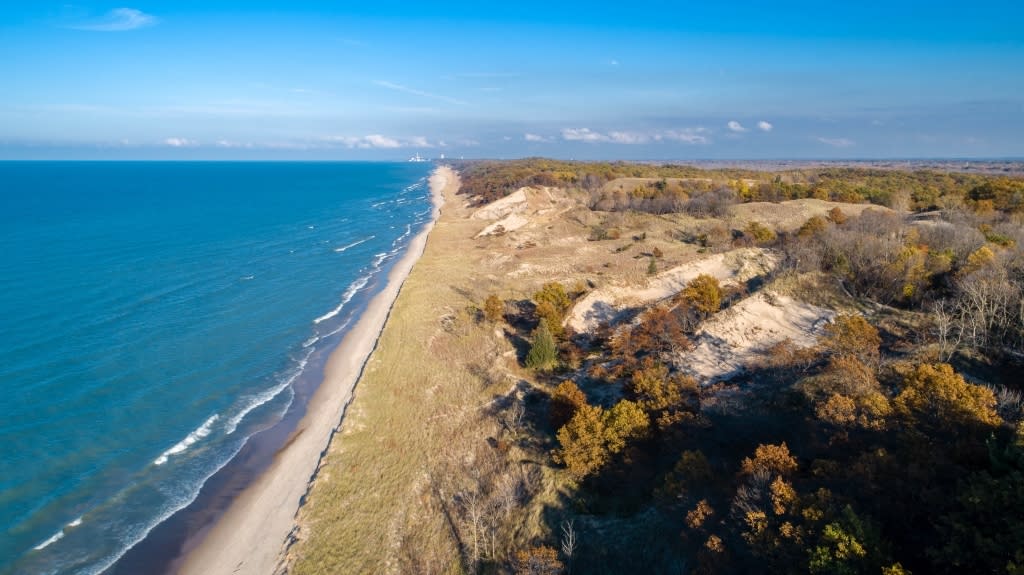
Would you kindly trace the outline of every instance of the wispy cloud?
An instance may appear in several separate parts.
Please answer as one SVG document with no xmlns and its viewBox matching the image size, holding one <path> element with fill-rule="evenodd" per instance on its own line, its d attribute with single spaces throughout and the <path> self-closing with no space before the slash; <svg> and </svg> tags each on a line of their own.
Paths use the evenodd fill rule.
<svg viewBox="0 0 1024 575">
<path fill-rule="evenodd" d="M 849 139 L 845 138 L 835 138 L 817 137 L 816 140 L 821 143 L 834 147 L 849 147 L 855 145 L 855 142 Z"/>
<path fill-rule="evenodd" d="M 575 141 L 594 144 L 605 143 L 633 145 L 667 141 L 694 144 L 703 144 L 708 143 L 708 130 L 704 128 L 687 128 L 679 130 L 669 130 L 653 132 L 611 131 L 604 133 L 594 131 L 588 128 L 566 128 L 561 131 L 562 139 L 568 141 Z"/>
<path fill-rule="evenodd" d="M 729 130 L 736 133 L 741 133 L 746 132 L 749 130 L 743 126 L 737 121 L 733 120 L 726 123 Z"/>
<path fill-rule="evenodd" d="M 770 123 L 766 121 L 762 120 L 763 121 L 759 121 L 757 125 L 758 129 L 764 132 L 771 132 L 774 126 Z"/>
<path fill-rule="evenodd" d="M 73 24 L 65 27 L 72 29 L 85 31 L 104 32 L 113 32 L 130 31 L 155 25 L 159 20 L 154 16 L 132 8 L 117 8 L 109 12 L 102 17 Z"/>
<path fill-rule="evenodd" d="M 432 93 L 398 84 L 386 81 L 374 81 L 375 85 L 395 91 L 432 99 L 456 105 L 467 105 L 467 102 L 446 96 Z"/>
<path fill-rule="evenodd" d="M 549 142 L 550 140 L 549 138 L 539 135 L 530 133 L 526 133 L 523 137 L 525 141 L 538 143 L 541 142 Z"/>
<path fill-rule="evenodd" d="M 681 130 L 669 130 L 656 135 L 656 140 L 676 141 L 691 144 L 706 144 L 710 142 L 708 135 L 710 132 L 704 128 L 688 128 Z"/>
<path fill-rule="evenodd" d="M 432 148 L 437 146 L 424 137 L 418 136 L 406 138 L 399 138 L 386 136 L 378 134 L 372 134 L 364 136 L 331 136 L 323 139 L 325 143 L 336 144 L 352 149 L 388 149 L 411 148 Z"/>
<path fill-rule="evenodd" d="M 162 143 L 167 146 L 176 148 L 193 147 L 199 144 L 196 141 L 178 137 L 173 137 L 167 138 Z"/>
</svg>

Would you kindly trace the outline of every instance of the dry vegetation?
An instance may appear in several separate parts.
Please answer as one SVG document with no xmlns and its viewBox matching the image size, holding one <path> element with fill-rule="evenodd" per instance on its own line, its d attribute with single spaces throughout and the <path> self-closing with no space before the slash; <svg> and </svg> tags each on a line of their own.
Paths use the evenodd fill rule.
<svg viewBox="0 0 1024 575">
<path fill-rule="evenodd" d="M 463 166 L 464 195 L 449 197 L 423 257 L 406 282 L 381 341 L 302 509 L 288 573 L 619 573 L 625 572 L 1018 573 L 1024 563 L 1024 432 L 1019 372 L 1024 351 L 1024 266 L 1021 181 L 948 174 L 836 169 L 776 174 L 669 167 L 531 161 Z M 493 226 L 515 215 L 515 230 Z M 487 202 L 517 192 L 496 207 Z M 944 210 L 915 216 L 905 210 Z"/>
</svg>

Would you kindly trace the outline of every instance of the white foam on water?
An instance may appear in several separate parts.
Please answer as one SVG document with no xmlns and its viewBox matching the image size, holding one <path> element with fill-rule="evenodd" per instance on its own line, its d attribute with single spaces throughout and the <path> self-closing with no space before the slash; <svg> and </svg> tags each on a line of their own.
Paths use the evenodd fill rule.
<svg viewBox="0 0 1024 575">
<path fill-rule="evenodd" d="M 225 428 L 228 435 L 232 434 L 236 431 L 237 427 L 246 416 L 254 410 L 272 400 L 293 383 L 304 370 L 314 350 L 309 350 L 305 357 L 301 360 L 291 374 L 277 385 L 251 397 L 240 411 L 228 420 Z"/>
<path fill-rule="evenodd" d="M 404 239 L 411 235 L 412 228 L 412 224 L 406 224 L 406 231 L 400 236 L 393 241 L 393 247 L 398 245 Z"/>
<path fill-rule="evenodd" d="M 327 313 L 315 319 L 313 323 L 318 324 L 323 322 L 338 315 L 354 296 L 356 292 L 364 287 L 368 282 L 370 278 L 370 274 L 366 274 L 354 281 L 349 287 L 343 295 L 341 301 L 338 306 Z"/>
<path fill-rule="evenodd" d="M 351 318 L 348 318 L 342 325 L 328 333 L 323 335 L 322 339 L 332 336 L 340 332 L 346 328 L 349 324 L 351 322 Z"/>
<path fill-rule="evenodd" d="M 374 238 L 376 236 L 372 235 L 370 237 L 363 239 L 339 248 L 334 249 L 334 251 L 340 253 L 345 251 L 351 248 L 366 242 Z"/>
<path fill-rule="evenodd" d="M 63 528 L 46 540 L 32 548 L 37 551 L 41 550 L 56 542 L 64 537 L 64 533 Z"/>
<path fill-rule="evenodd" d="M 67 524 L 67 527 L 76 527 L 82 524 L 82 522 L 83 518 L 81 516 Z"/>
<path fill-rule="evenodd" d="M 246 437 L 233 452 L 201 479 L 189 495 L 174 500 L 167 506 L 152 520 L 130 533 L 126 538 L 121 540 L 122 546 L 119 550 L 106 557 L 99 565 L 90 567 L 86 570 L 79 572 L 88 575 L 99 575 L 103 573 L 150 533 L 156 526 L 162 523 L 177 512 L 191 504 L 198 496 L 201 489 L 208 479 L 219 471 L 232 460 L 247 442 L 250 438 Z"/>
<path fill-rule="evenodd" d="M 155 465 L 162 465 L 167 462 L 169 457 L 183 452 L 197 442 L 209 435 L 212 429 L 213 424 L 219 419 L 220 415 L 216 414 L 207 419 L 203 424 L 189 434 L 182 440 L 169 449 L 163 452 L 154 462 Z"/>
<path fill-rule="evenodd" d="M 319 335 L 315 335 L 303 342 L 302 346 L 303 348 L 307 348 L 313 345 L 318 341 L 319 341 L 320 337 Z"/>
</svg>

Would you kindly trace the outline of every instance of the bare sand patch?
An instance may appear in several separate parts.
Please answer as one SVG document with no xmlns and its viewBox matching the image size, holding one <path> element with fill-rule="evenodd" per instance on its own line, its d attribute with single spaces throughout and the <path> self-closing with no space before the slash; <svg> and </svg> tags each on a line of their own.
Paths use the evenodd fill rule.
<svg viewBox="0 0 1024 575">
<path fill-rule="evenodd" d="M 769 292 L 760 292 L 720 312 L 706 322 L 697 333 L 695 347 L 691 350 L 680 354 L 675 362 L 681 371 L 704 380 L 727 379 L 741 373 L 757 359 L 764 350 L 788 338 L 797 346 L 809 346 L 814 344 L 824 328 L 835 315 L 833 311 Z"/>
<path fill-rule="evenodd" d="M 600 287 L 589 293 L 574 306 L 565 323 L 578 332 L 592 331 L 602 322 L 612 321 L 625 308 L 662 300 L 682 291 L 686 284 L 701 274 L 711 275 L 724 284 L 737 284 L 770 272 L 777 263 L 777 256 L 762 248 L 745 248 L 711 256 L 672 268 L 650 279 L 645 286 L 637 287 L 614 285 Z"/>
</svg>

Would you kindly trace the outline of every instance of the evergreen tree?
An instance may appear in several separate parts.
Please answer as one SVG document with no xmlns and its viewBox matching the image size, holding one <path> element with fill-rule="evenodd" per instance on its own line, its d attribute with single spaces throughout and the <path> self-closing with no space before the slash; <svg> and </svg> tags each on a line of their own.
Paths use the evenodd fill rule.
<svg viewBox="0 0 1024 575">
<path fill-rule="evenodd" d="M 526 357 L 525 363 L 526 367 L 541 370 L 553 368 L 557 361 L 557 352 L 554 339 L 548 327 L 546 320 L 542 319 L 539 324 L 533 335 L 533 344 Z"/>
</svg>

